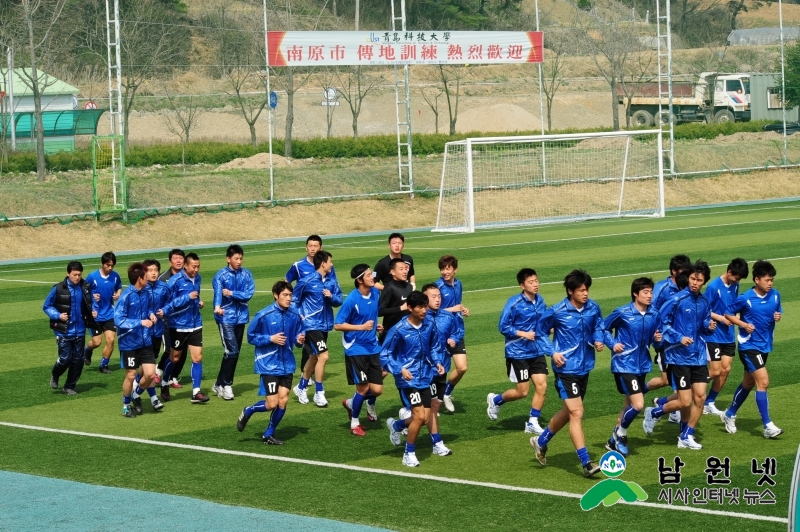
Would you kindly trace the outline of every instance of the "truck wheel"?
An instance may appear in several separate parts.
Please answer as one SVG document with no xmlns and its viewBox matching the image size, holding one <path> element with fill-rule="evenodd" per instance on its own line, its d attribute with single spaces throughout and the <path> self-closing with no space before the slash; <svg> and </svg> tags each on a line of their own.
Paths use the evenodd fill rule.
<svg viewBox="0 0 800 532">
<path fill-rule="evenodd" d="M 735 118 L 734 114 L 728 109 L 722 109 L 717 112 L 714 116 L 714 122 L 719 124 L 729 122 L 734 122 Z"/>
<path fill-rule="evenodd" d="M 642 126 L 646 126 L 648 127 L 653 125 L 654 121 L 653 115 L 647 111 L 643 110 L 638 110 L 632 114 L 631 119 L 633 125 L 641 127 Z"/>
<path fill-rule="evenodd" d="M 656 114 L 656 117 L 659 125 L 668 125 L 670 122 L 670 114 L 668 110 L 664 110 Z M 673 124 L 677 124 L 677 119 L 674 113 L 671 116 L 671 120 Z"/>
</svg>

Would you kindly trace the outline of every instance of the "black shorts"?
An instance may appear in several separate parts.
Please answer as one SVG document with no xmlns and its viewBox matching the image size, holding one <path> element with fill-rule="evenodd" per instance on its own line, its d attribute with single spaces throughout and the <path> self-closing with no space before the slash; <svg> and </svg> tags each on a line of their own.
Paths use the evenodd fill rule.
<svg viewBox="0 0 800 532">
<path fill-rule="evenodd" d="M 448 346 L 448 350 L 451 355 L 456 355 L 460 354 L 467 355 L 464 341 L 463 339 L 458 341 L 454 347 L 450 347 Z"/>
<path fill-rule="evenodd" d="M 317 330 L 308 330 L 305 334 L 305 338 L 303 346 L 303 353 L 309 356 L 315 356 L 328 351 L 327 343 L 328 337 L 328 332 L 325 332 Z"/>
<path fill-rule="evenodd" d="M 103 335 L 105 331 L 111 331 L 116 333 L 116 329 L 115 324 L 113 319 L 108 321 L 98 322 L 94 323 L 95 327 L 89 329 L 92 337 Z"/>
<path fill-rule="evenodd" d="M 636 394 L 643 393 L 645 382 L 646 384 L 646 375 L 641 375 L 626 373 L 613 373 L 617 389 L 620 394 L 628 396 Z"/>
<path fill-rule="evenodd" d="M 169 329 L 169 338 L 171 343 L 170 348 L 177 351 L 184 351 L 187 346 L 203 347 L 202 327 L 195 330 L 185 332 L 177 330 L 173 328 Z"/>
<path fill-rule="evenodd" d="M 161 336 L 153 336 L 152 339 L 152 348 L 153 352 L 157 355 L 161 353 L 161 350 L 163 342 L 163 337 Z"/>
<path fill-rule="evenodd" d="M 752 373 L 761 368 L 765 367 L 769 353 L 765 353 L 755 350 L 739 350 L 739 357 L 743 364 L 746 371 Z"/>
<path fill-rule="evenodd" d="M 697 366 L 670 364 L 669 371 L 670 382 L 674 390 L 687 390 L 691 389 L 693 384 L 700 383 L 707 383 L 710 378 L 707 365 Z"/>
<path fill-rule="evenodd" d="M 140 365 L 147 364 L 156 364 L 156 358 L 152 346 L 147 346 L 136 350 L 120 351 L 121 362 L 124 369 L 137 369 Z"/>
<path fill-rule="evenodd" d="M 653 357 L 653 362 L 659 369 L 661 373 L 668 373 L 668 365 L 664 358 L 664 352 L 660 350 L 656 350 L 656 351 Z"/>
<path fill-rule="evenodd" d="M 425 408 L 430 408 L 432 399 L 431 391 L 429 387 L 420 389 L 416 388 L 400 388 L 399 391 L 403 404 L 409 410 L 415 407 L 421 406 Z"/>
<path fill-rule="evenodd" d="M 522 383 L 528 381 L 535 374 L 541 374 L 548 375 L 548 371 L 545 356 L 539 356 L 534 358 L 515 359 L 506 358 L 506 362 L 507 372 L 509 379 L 512 383 Z"/>
<path fill-rule="evenodd" d="M 430 388 L 431 398 L 436 397 L 439 401 L 443 401 L 443 398 L 445 394 L 445 390 L 447 382 L 447 374 L 437 375 L 431 383 Z"/>
<path fill-rule="evenodd" d="M 379 353 L 373 355 L 365 355 L 349 356 L 345 357 L 347 380 L 349 385 L 368 384 L 383 384 L 383 378 Z"/>
<path fill-rule="evenodd" d="M 555 373 L 555 386 L 561 400 L 579 398 L 583 399 L 586 393 L 589 375 L 576 375 Z"/>
<path fill-rule="evenodd" d="M 278 394 L 278 389 L 283 388 L 291 390 L 293 377 L 291 374 L 287 375 L 271 375 L 261 374 L 260 377 L 267 396 L 275 395 Z"/>
<path fill-rule="evenodd" d="M 733 357 L 735 354 L 735 343 L 722 343 L 706 342 L 707 350 L 707 360 L 710 362 L 719 362 L 723 356 Z"/>
</svg>

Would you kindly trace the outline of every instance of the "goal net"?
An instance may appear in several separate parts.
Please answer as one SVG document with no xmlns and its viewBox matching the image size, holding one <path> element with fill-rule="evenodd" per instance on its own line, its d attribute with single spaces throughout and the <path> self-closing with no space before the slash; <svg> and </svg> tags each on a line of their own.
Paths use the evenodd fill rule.
<svg viewBox="0 0 800 532">
<path fill-rule="evenodd" d="M 663 168 L 661 157 L 661 133 L 658 129 L 637 131 L 509 137 L 475 138 L 446 143 L 445 148 L 436 227 L 434 231 L 472 232 L 477 228 L 512 226 L 627 216 L 645 216 L 658 217 L 664 215 Z"/>
</svg>

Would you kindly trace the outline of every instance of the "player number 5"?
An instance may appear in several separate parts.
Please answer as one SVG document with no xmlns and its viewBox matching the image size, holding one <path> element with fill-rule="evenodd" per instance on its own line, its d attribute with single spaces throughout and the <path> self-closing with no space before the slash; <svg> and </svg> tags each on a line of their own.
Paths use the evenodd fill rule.
<svg viewBox="0 0 800 532">
<path fill-rule="evenodd" d="M 579 394 L 579 390 L 577 385 L 578 384 L 573 382 L 572 385 L 572 391 L 574 395 L 578 395 Z"/>
</svg>

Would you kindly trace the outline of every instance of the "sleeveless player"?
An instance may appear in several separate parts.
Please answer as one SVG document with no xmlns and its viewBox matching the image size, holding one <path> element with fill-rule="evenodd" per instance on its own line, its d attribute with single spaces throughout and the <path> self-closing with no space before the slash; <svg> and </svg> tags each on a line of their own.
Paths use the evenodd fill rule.
<svg viewBox="0 0 800 532">
<path fill-rule="evenodd" d="M 441 305 L 443 309 L 454 314 L 455 318 L 460 322 L 460 328 L 464 329 L 464 317 L 469 317 L 469 309 L 462 304 L 462 284 L 456 277 L 458 269 L 458 259 L 451 255 L 445 255 L 439 259 L 438 265 L 441 275 L 436 284 L 441 294 Z M 457 345 L 449 349 L 455 367 L 448 377 L 443 396 L 443 402 L 446 409 L 450 412 L 454 412 L 455 408 L 451 396 L 453 390 L 467 371 L 467 359 L 465 346 L 463 338 Z"/>
<path fill-rule="evenodd" d="M 100 373 L 109 374 L 108 364 L 113 350 L 116 337 L 116 330 L 114 326 L 114 302 L 119 298 L 122 288 L 121 278 L 117 272 L 113 271 L 117 261 L 115 254 L 111 252 L 105 252 L 101 258 L 101 268 L 89 274 L 86 279 L 86 283 L 90 290 L 93 299 L 92 306 L 94 321 L 94 325 L 90 331 L 91 339 L 84 351 L 85 364 L 89 365 L 91 361 L 93 350 L 99 346 L 104 338 L 105 343 L 99 368 Z"/>
</svg>

